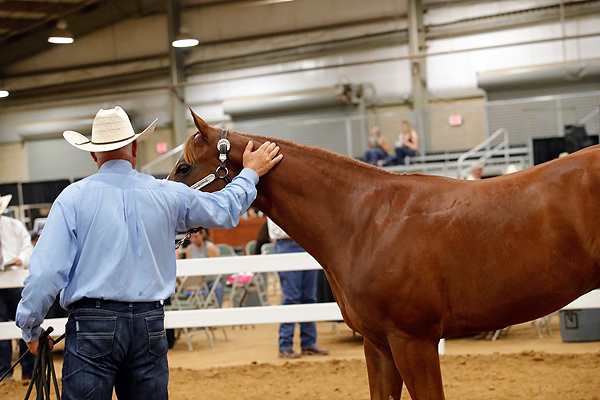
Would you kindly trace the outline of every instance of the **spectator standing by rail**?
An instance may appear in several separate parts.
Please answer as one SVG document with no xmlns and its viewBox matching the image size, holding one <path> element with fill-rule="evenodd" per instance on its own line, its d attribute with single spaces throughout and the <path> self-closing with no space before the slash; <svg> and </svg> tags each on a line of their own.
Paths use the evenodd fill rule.
<svg viewBox="0 0 600 400">
<path fill-rule="evenodd" d="M 136 171 L 138 142 L 152 133 L 156 120 L 141 133 L 136 134 L 124 110 L 118 107 L 109 110 L 99 110 L 93 122 L 91 140 L 76 132 L 66 131 L 63 135 L 68 142 L 82 150 L 89 151 L 98 168 L 98 173 L 68 186 L 55 200 L 42 234 L 31 259 L 29 276 L 26 280 L 16 320 L 32 353 L 37 354 L 38 340 L 43 331 L 40 325 L 56 294 L 62 289 L 61 306 L 71 310 L 66 328 L 65 351 L 62 378 L 64 400 L 85 399 L 111 400 L 114 386 L 118 398 L 168 399 L 168 375 L 167 348 L 162 301 L 174 293 L 176 275 L 175 253 L 173 248 L 176 232 L 199 226 L 229 228 L 235 226 L 257 195 L 255 187 L 260 176 L 268 172 L 282 157 L 274 143 L 265 142 L 254 152 L 250 141 L 243 154 L 244 170 L 223 189 L 212 194 L 190 189 L 184 184 L 154 178 Z"/>
<path fill-rule="evenodd" d="M 11 269 L 27 269 L 33 247 L 31 243 L 30 235 L 23 223 L 16 219 L 6 216 L 2 216 L 12 198 L 12 194 L 0 197 L 0 270 Z M 22 288 L 5 288 L 0 290 L 0 322 L 15 320 L 15 315 L 19 301 L 21 297 Z M 2 340 L 0 344 L 0 378 L 11 368 L 13 351 L 11 340 Z M 28 354 L 21 360 L 22 380 L 26 381 L 32 376 L 34 360 L 34 355 Z M 26 352 L 27 347 L 24 341 L 20 339 L 19 344 L 21 356 Z M 11 374 L 6 379 L 13 379 Z"/>
<path fill-rule="evenodd" d="M 282 305 L 293 304 L 305 304 L 316 303 L 318 270 L 303 270 L 301 271 L 283 271 L 279 272 L 281 287 L 283 294 Z M 328 355 L 330 351 L 317 347 L 317 331 L 315 322 L 300 322 L 301 355 L 293 350 L 293 339 L 295 328 L 295 323 L 284 323 L 280 324 L 279 335 L 279 358 L 298 358 L 302 355 Z M 269 235 L 275 242 L 274 246 L 276 254 L 305 252 L 295 241 L 294 241 L 277 225 L 271 219 L 267 219 Z"/>
</svg>

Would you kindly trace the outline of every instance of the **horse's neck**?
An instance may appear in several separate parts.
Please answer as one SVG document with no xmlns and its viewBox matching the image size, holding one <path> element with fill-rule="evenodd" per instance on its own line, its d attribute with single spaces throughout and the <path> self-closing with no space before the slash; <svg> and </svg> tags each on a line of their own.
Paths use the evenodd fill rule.
<svg viewBox="0 0 600 400">
<path fill-rule="evenodd" d="M 332 246 L 344 246 L 350 235 L 361 231 L 360 218 L 355 217 L 365 210 L 360 209 L 364 203 L 364 198 L 373 188 L 373 180 L 381 171 L 370 169 L 352 160 L 313 148 L 287 143 L 279 143 L 284 158 L 281 163 L 261 179 L 258 188 L 258 194 L 255 204 L 308 252 L 321 262 L 326 261 L 322 258 L 331 253 L 326 250 Z"/>
</svg>

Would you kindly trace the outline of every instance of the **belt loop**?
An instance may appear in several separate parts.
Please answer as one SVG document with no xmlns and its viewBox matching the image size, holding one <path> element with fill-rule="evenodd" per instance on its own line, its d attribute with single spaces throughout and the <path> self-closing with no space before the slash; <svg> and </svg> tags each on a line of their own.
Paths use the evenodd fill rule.
<svg viewBox="0 0 600 400">
<path fill-rule="evenodd" d="M 96 302 L 96 308 L 100 308 L 101 304 L 101 300 L 97 299 Z"/>
</svg>

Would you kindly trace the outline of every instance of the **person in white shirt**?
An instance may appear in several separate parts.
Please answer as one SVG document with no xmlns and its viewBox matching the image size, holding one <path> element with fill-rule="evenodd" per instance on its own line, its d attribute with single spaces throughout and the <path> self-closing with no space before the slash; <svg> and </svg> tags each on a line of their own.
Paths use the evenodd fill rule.
<svg viewBox="0 0 600 400">
<path fill-rule="evenodd" d="M 24 269 L 28 267 L 29 261 L 33 248 L 30 235 L 25 226 L 20 221 L 10 217 L 1 215 L 6 209 L 12 198 L 12 195 L 5 195 L 0 198 L 0 270 L 19 269 Z M 15 319 L 15 315 L 19 301 L 21 297 L 22 288 L 5 288 L 0 290 L 0 322 L 6 322 Z M 12 354 L 12 344 L 11 340 L 0 341 L 0 376 L 2 376 L 11 368 Z M 32 354 L 28 353 L 21 362 L 22 374 L 22 379 L 26 380 L 31 377 L 33 368 L 34 358 Z M 20 351 L 21 355 L 28 349 L 25 343 L 22 339 L 20 342 Z M 12 379 L 12 373 L 5 379 Z"/>
<path fill-rule="evenodd" d="M 471 165 L 471 171 L 469 175 L 467 176 L 466 180 L 478 180 L 482 179 L 482 174 L 483 168 L 486 166 L 481 162 L 476 162 Z"/>
<path fill-rule="evenodd" d="M 279 272 L 282 292 L 283 292 L 282 305 L 293 304 L 303 304 L 316 303 L 317 297 L 317 284 L 318 270 L 305 270 L 303 271 L 283 271 Z M 316 322 L 301 322 L 300 327 L 301 355 L 293 350 L 293 339 L 295 328 L 295 323 L 284 323 L 280 324 L 279 335 L 279 358 L 298 358 L 302 355 L 327 355 L 330 351 L 318 347 L 316 343 L 317 339 Z M 304 252 L 304 250 L 294 241 L 277 225 L 270 219 L 267 220 L 270 239 L 275 239 L 275 254 L 286 253 Z"/>
</svg>

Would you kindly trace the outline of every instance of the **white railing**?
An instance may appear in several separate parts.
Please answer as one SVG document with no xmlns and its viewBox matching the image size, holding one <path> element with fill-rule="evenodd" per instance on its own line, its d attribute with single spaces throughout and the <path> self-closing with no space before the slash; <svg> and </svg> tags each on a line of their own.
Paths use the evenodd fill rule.
<svg viewBox="0 0 600 400">
<path fill-rule="evenodd" d="M 233 308 L 202 310 L 167 311 L 165 322 L 167 328 L 224 326 L 251 324 L 293 322 L 318 321 L 339 321 L 343 319 L 337 303 L 321 303 L 317 304 Z M 177 260 L 177 276 L 200 276 L 220 274 L 226 275 L 248 271 L 257 273 L 264 272 L 321 269 L 321 266 L 307 253 L 293 253 L 289 254 L 281 254 Z M 23 287 L 23 280 L 28 276 L 29 270 L 12 270 L 0 272 L 0 288 Z M 21 332 L 14 322 L 1 322 L 0 327 L 0 340 L 21 338 Z M 63 334 L 67 318 L 45 319 L 43 327 L 53 326 L 57 335 Z"/>
<path fill-rule="evenodd" d="M 598 107 L 583 118 L 579 121 L 579 125 L 584 125 L 595 116 L 600 114 L 600 107 Z"/>
<path fill-rule="evenodd" d="M 531 166 L 532 158 L 532 153 L 531 146 L 520 146 L 510 147 L 508 144 L 508 134 L 503 129 L 494 133 L 491 137 L 468 152 L 447 152 L 439 154 L 430 154 L 421 156 L 411 157 L 409 165 L 403 165 L 384 167 L 388 171 L 399 173 L 419 172 L 456 178 L 456 177 L 469 172 L 464 165 L 469 158 L 476 160 L 486 161 L 486 170 L 490 172 L 501 173 L 508 164 L 513 164 L 520 170 Z M 501 133 L 504 137 L 502 142 L 492 148 L 488 147 Z M 502 158 L 494 157 L 501 151 Z"/>
<path fill-rule="evenodd" d="M 165 328 L 170 329 L 189 327 L 203 327 L 295 322 L 324 321 L 339 321 L 343 320 L 339 306 L 335 303 L 321 303 L 317 304 L 288 305 L 210 309 L 177 311 L 165 311 Z M 292 253 L 288 254 L 278 254 L 179 260 L 177 262 L 177 276 L 200 276 L 220 274 L 224 275 L 248 271 L 258 273 L 265 272 L 321 269 L 321 267 L 314 258 L 307 253 Z M 28 270 L 15 270 L 11 271 L 0 272 L 0 281 L 4 287 L 18 287 L 23 286 L 23 281 L 28 274 Z M 0 327 L 0 340 L 21 338 L 21 332 L 14 322 L 1 322 Z M 43 327 L 53 326 L 56 336 L 64 334 L 67 318 L 45 319 Z M 444 338 L 438 345 L 439 353 L 444 355 L 445 349 Z"/>
<path fill-rule="evenodd" d="M 508 133 L 504 128 L 500 128 L 485 140 L 459 157 L 457 161 L 457 178 L 461 179 L 469 173 L 469 167 L 464 167 L 463 164 L 470 158 L 478 157 L 475 161 L 483 163 L 491 157 L 497 154 L 502 150 L 504 150 L 504 154 L 507 165 L 508 163 L 510 155 L 508 151 L 509 149 L 509 144 Z M 492 148 L 489 147 L 494 140 L 495 140 L 502 135 L 503 138 L 501 142 Z M 477 157 L 478 154 L 483 148 L 489 148 L 483 155 Z"/>
<path fill-rule="evenodd" d="M 165 153 L 141 167 L 141 172 L 148 174 L 151 174 L 151 171 L 152 167 L 169 158 L 182 151 L 184 145 L 182 144 Z"/>
</svg>

